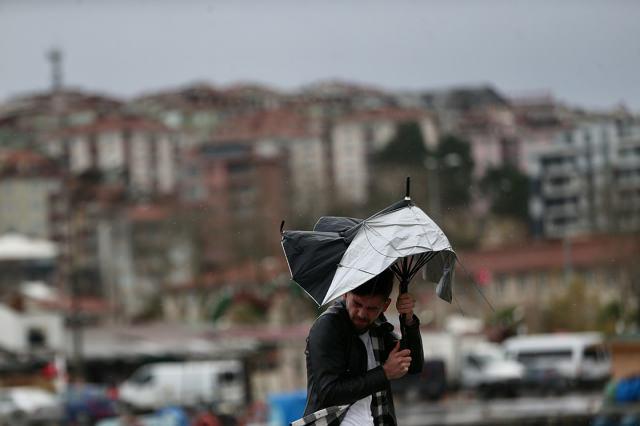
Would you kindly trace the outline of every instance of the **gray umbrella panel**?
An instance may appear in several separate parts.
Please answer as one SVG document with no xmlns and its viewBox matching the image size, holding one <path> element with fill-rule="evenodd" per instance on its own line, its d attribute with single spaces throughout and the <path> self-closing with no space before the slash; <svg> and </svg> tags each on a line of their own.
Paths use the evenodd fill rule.
<svg viewBox="0 0 640 426">
<path fill-rule="evenodd" d="M 299 231 L 283 231 L 282 236 L 282 244 L 290 271 L 292 279 L 320 305 L 325 296 L 337 267 L 348 245 L 347 241 L 339 233 L 329 232 Z"/>
</svg>

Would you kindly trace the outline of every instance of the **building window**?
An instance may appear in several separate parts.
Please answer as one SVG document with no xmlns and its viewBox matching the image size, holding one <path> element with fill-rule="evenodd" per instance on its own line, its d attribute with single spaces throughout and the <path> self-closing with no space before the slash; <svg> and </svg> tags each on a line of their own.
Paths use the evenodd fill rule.
<svg viewBox="0 0 640 426">
<path fill-rule="evenodd" d="M 36 348 L 41 348 L 45 347 L 47 343 L 46 334 L 41 328 L 29 328 L 27 336 L 28 346 L 33 349 Z"/>
<path fill-rule="evenodd" d="M 572 143 L 573 141 L 573 135 L 571 131 L 568 131 L 564 133 L 564 141 L 567 143 Z"/>
</svg>

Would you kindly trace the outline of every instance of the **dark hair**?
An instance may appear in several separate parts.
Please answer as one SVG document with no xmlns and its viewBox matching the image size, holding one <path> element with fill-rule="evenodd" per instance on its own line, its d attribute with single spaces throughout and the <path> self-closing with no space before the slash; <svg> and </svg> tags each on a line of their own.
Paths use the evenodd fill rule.
<svg viewBox="0 0 640 426">
<path fill-rule="evenodd" d="M 388 299 L 392 291 L 394 279 L 394 274 L 390 269 L 386 269 L 381 273 L 351 291 L 353 293 L 359 296 L 382 296 L 386 299 Z"/>
</svg>

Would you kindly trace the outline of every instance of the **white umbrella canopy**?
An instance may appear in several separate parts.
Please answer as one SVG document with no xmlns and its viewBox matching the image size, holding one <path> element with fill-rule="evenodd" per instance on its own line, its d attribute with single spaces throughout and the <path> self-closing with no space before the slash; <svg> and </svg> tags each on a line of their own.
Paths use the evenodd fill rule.
<svg viewBox="0 0 640 426">
<path fill-rule="evenodd" d="M 450 290 L 453 266 L 455 262 L 455 254 L 448 239 L 436 223 L 419 208 L 408 203 L 403 207 L 388 213 L 381 213 L 361 222 L 360 228 L 344 253 L 328 290 L 321 304 L 323 305 L 354 289 L 393 265 L 399 259 L 421 254 L 434 253 L 422 267 L 426 268 L 427 277 Z M 404 277 L 399 271 L 395 271 L 400 279 L 409 281 L 412 277 Z M 446 300 L 451 301 L 450 294 L 439 294 Z M 418 264 L 413 264 L 417 269 L 421 269 Z"/>
<path fill-rule="evenodd" d="M 426 267 L 425 278 L 437 284 L 436 291 L 439 297 L 450 303 L 452 299 L 452 282 L 456 256 L 447 238 L 438 225 L 409 199 L 407 183 L 407 195 L 404 200 L 395 203 L 365 220 L 343 217 L 321 217 L 312 231 L 282 231 L 282 244 L 293 281 L 309 294 L 318 305 L 322 306 L 359 286 L 388 268 L 392 269 L 399 280 L 401 292 L 406 292 L 408 284 L 418 271 Z"/>
</svg>

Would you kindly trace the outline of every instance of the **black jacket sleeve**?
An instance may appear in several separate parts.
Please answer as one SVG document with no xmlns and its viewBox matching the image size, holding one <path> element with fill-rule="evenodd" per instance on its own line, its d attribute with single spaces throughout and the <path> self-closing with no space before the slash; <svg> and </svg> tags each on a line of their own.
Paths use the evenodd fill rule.
<svg viewBox="0 0 640 426">
<path fill-rule="evenodd" d="M 363 373 L 349 371 L 350 348 L 348 343 L 350 338 L 346 329 L 338 324 L 339 318 L 334 315 L 323 315 L 316 322 L 309 333 L 308 347 L 309 367 L 315 383 L 319 406 L 326 407 L 337 405 L 350 404 L 369 395 L 385 389 L 388 385 L 388 381 L 381 366 Z"/>
</svg>

